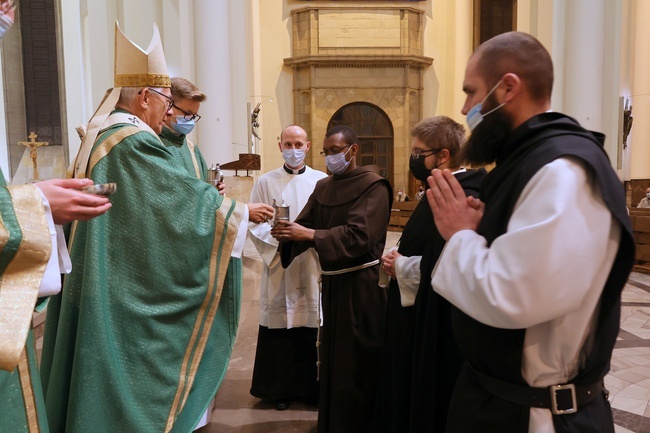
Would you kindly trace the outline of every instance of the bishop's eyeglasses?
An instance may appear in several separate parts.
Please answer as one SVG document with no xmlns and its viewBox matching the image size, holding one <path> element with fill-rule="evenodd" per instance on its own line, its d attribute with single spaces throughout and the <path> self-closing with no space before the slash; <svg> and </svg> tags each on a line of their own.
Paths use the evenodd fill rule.
<svg viewBox="0 0 650 433">
<path fill-rule="evenodd" d="M 152 88 L 148 87 L 147 89 L 165 98 L 166 100 L 165 102 L 167 105 L 166 109 L 168 110 L 172 108 L 173 105 L 174 107 L 175 102 L 172 98 Z M 144 89 L 138 92 L 138 94 L 141 94 Z"/>
</svg>

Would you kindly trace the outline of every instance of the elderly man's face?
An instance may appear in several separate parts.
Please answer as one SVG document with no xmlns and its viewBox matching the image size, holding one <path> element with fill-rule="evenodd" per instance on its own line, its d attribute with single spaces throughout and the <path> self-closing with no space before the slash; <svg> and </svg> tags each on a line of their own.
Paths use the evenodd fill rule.
<svg viewBox="0 0 650 433">
<path fill-rule="evenodd" d="M 159 135 L 162 131 L 163 126 L 169 117 L 173 116 L 171 105 L 173 101 L 171 98 L 171 92 L 170 88 L 163 88 L 159 90 L 149 88 L 149 103 L 147 107 L 146 123 Z"/>
</svg>

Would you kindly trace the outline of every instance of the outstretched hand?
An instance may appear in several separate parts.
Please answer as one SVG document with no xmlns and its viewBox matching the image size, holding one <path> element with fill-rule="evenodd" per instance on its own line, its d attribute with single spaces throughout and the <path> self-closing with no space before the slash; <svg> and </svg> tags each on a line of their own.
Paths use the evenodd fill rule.
<svg viewBox="0 0 650 433">
<path fill-rule="evenodd" d="M 472 197 L 467 197 L 462 187 L 450 171 L 446 169 L 442 171 L 435 169 L 427 180 L 430 187 L 426 193 L 427 199 L 432 210 L 438 231 L 445 240 L 449 240 L 457 231 L 468 229 L 476 231 L 483 215 L 484 205 L 481 201 Z"/>
<path fill-rule="evenodd" d="M 224 181 L 221 181 L 216 184 L 217 191 L 218 189 L 219 194 L 225 197 L 225 193 L 226 185 Z"/>
<path fill-rule="evenodd" d="M 94 183 L 89 179 L 52 179 L 50 180 L 42 181 L 35 184 L 41 191 L 48 200 L 55 224 L 63 224 L 71 222 L 75 220 L 87 220 L 104 214 L 112 206 L 107 197 L 81 192 L 80 189 Z"/>
<path fill-rule="evenodd" d="M 249 221 L 257 224 L 261 223 L 266 222 L 273 218 L 274 213 L 272 207 L 263 203 L 248 203 L 247 206 L 249 210 Z"/>
</svg>

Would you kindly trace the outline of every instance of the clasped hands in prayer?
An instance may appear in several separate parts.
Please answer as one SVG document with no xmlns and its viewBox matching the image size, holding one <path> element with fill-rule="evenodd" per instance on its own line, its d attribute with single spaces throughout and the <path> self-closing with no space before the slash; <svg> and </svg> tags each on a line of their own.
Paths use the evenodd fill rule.
<svg viewBox="0 0 650 433">
<path fill-rule="evenodd" d="M 466 229 L 476 231 L 483 215 L 484 205 L 480 200 L 472 197 L 467 197 L 462 187 L 448 168 L 444 170 L 434 169 L 427 181 L 430 188 L 426 192 L 427 199 L 432 210 L 436 226 L 442 237 L 447 241 L 457 232 Z"/>
<path fill-rule="evenodd" d="M 382 267 L 385 273 L 392 278 L 396 280 L 395 267 L 395 263 L 397 259 L 400 255 L 395 248 L 387 253 L 381 258 L 382 262 Z"/>
</svg>

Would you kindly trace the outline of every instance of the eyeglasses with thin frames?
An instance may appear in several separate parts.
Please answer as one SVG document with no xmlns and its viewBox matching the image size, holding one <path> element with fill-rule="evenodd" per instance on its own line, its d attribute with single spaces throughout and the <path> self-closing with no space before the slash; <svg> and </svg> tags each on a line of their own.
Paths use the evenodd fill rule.
<svg viewBox="0 0 650 433">
<path fill-rule="evenodd" d="M 201 116 L 197 114 L 194 114 L 187 112 L 181 108 L 174 104 L 171 106 L 176 109 L 183 113 L 184 117 L 185 120 L 189 121 L 194 120 L 197 124 L 201 118 Z"/>
<path fill-rule="evenodd" d="M 8 13 L 11 9 L 15 8 L 16 4 L 16 2 L 14 1 L 8 1 L 10 2 L 6 2 L 0 3 L 0 14 L 4 14 Z"/>
<path fill-rule="evenodd" d="M 148 90 L 153 92 L 165 98 L 166 100 L 167 107 L 165 108 L 168 110 L 172 108 L 173 105 L 174 107 L 175 102 L 172 98 L 152 88 L 147 88 Z M 141 94 L 144 89 L 140 91 L 139 90 L 138 94 Z"/>
<path fill-rule="evenodd" d="M 343 150 L 351 146 L 351 144 L 349 144 L 337 150 L 329 151 L 320 151 L 319 154 L 324 157 L 330 155 L 338 154 L 342 152 L 343 152 Z"/>
<path fill-rule="evenodd" d="M 416 159 L 418 159 L 421 155 L 428 156 L 429 156 L 441 151 L 443 149 L 433 149 L 425 150 L 417 149 L 413 149 L 411 152 L 411 158 Z M 430 154 L 428 155 L 425 154 Z"/>
</svg>

